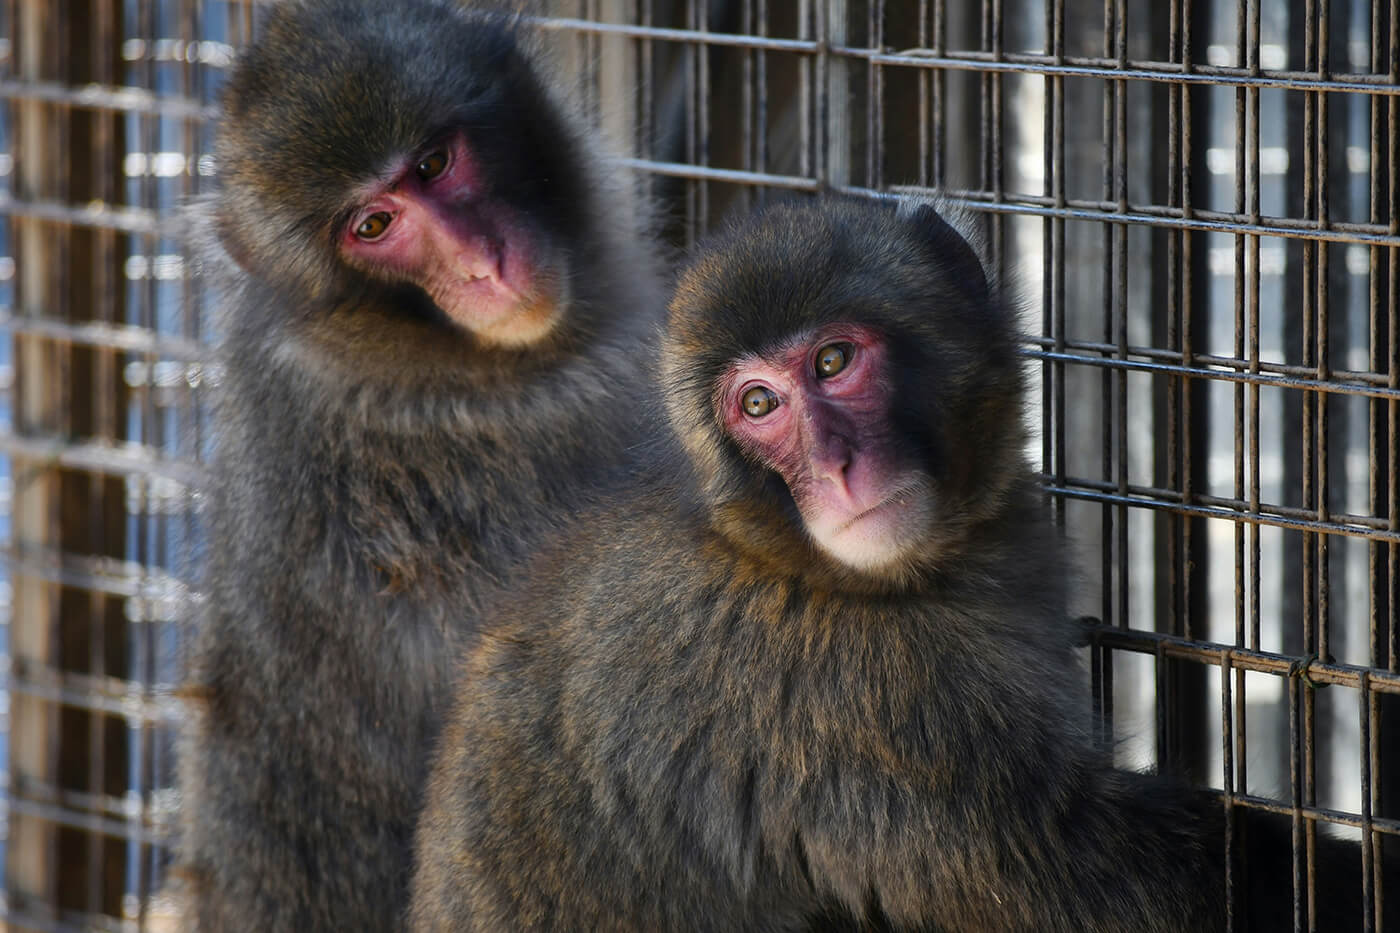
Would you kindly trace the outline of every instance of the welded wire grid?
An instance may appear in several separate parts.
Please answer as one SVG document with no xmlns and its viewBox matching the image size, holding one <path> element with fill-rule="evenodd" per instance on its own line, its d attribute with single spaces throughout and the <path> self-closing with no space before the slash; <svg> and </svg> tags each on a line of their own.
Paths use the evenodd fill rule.
<svg viewBox="0 0 1400 933">
<path fill-rule="evenodd" d="M 1360 839 L 1371 924 L 1400 906 L 1372 883 L 1400 832 L 1400 483 L 1400 189 L 1395 142 L 1400 123 L 1400 0 L 1039 0 L 555 0 L 540 19 L 588 115 L 617 141 L 662 207 L 666 235 L 684 246 L 726 216 L 786 192 L 946 192 L 986 222 L 991 263 L 1024 298 L 1036 461 L 1083 572 L 1075 613 L 1093 618 L 1086 697 L 1122 763 L 1180 772 L 1222 790 L 1230 813 L 1252 806 L 1293 816 L 1296 927 L 1310 926 L 1311 840 L 1320 831 Z M 199 464 L 208 444 L 201 361 L 212 336 L 174 209 L 212 183 L 209 118 L 230 59 L 257 19 L 246 0 L 0 0 L 0 470 L 3 504 L 7 727 L 0 753 L 7 769 L 4 919 L 13 930 L 164 930 L 173 925 L 161 897 L 173 811 L 170 753 L 180 642 L 197 595 Z"/>
<path fill-rule="evenodd" d="M 206 117 L 235 46 L 248 34 L 249 15 L 240 3 L 4 0 L 0 8 L 0 358 L 4 376 L 0 412 L 0 474 L 4 479 L 4 589 L 8 727 L 2 753 L 7 768 L 4 920 L 14 930 L 162 929 L 160 901 L 150 897 L 162 881 L 173 810 L 170 751 L 180 630 L 191 611 L 186 571 L 197 542 L 194 520 L 198 462 L 208 439 L 202 425 L 205 344 L 196 281 L 191 279 L 174 212 L 178 204 L 206 187 L 213 173 Z"/>
</svg>

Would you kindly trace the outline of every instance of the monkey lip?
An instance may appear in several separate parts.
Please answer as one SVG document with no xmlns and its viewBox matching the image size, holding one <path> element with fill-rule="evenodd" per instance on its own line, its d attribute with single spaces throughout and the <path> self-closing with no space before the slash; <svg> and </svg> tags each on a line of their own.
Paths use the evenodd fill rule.
<svg viewBox="0 0 1400 933">
<path fill-rule="evenodd" d="M 891 513 L 909 505 L 914 499 L 919 487 L 915 485 L 908 485 L 900 488 L 882 498 L 874 505 L 841 522 L 832 529 L 831 535 L 840 535 L 852 530 L 876 518 L 884 518 Z"/>
<path fill-rule="evenodd" d="M 507 249 L 505 244 L 494 243 L 460 264 L 458 268 L 442 276 L 431 293 L 436 303 L 452 322 L 490 345 L 505 347 L 526 347 L 543 338 L 553 330 L 559 316 L 560 296 L 550 285 L 549 268 L 535 265 L 527 243 L 520 249 Z"/>
<path fill-rule="evenodd" d="M 511 274 L 520 272 L 518 258 L 508 255 L 505 241 L 495 236 L 481 237 L 477 249 L 459 258 L 458 265 L 460 272 L 457 282 L 468 287 L 488 288 L 519 301 L 524 295 L 510 282 Z"/>
<path fill-rule="evenodd" d="M 524 298 L 521 292 L 511 285 L 501 273 L 497 272 L 470 272 L 459 278 L 458 287 L 485 293 L 495 293 L 506 299 L 518 302 Z"/>
<path fill-rule="evenodd" d="M 824 523 L 816 522 L 808 526 L 818 546 L 840 562 L 859 570 L 875 572 L 897 561 L 916 546 L 933 514 L 929 487 L 925 484 L 915 481 L 903 485 L 878 500 L 874 506 L 860 510 L 856 515 Z"/>
</svg>

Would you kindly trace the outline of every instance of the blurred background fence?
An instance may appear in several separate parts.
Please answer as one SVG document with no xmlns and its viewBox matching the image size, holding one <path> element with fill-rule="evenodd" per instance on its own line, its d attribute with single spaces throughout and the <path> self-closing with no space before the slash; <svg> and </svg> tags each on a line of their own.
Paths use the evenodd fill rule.
<svg viewBox="0 0 1400 933">
<path fill-rule="evenodd" d="M 570 82 L 663 207 L 666 236 L 682 248 L 725 217 L 775 196 L 824 190 L 948 192 L 986 221 L 992 261 L 1023 296 L 1037 463 L 1083 570 L 1076 613 L 1096 619 L 1084 695 L 1123 764 L 1162 767 L 1223 790 L 1230 804 L 1292 813 L 1299 883 L 1307 884 L 1307 840 L 1318 830 L 1359 838 L 1368 865 L 1400 857 L 1400 474 L 1400 0 L 555 0 L 542 18 Z M 164 930 L 159 899 L 173 808 L 170 755 L 180 643 L 198 597 L 188 573 L 197 549 L 209 329 L 176 208 L 214 182 L 210 121 L 227 67 L 259 17 L 250 0 L 0 0 L 0 647 L 4 654 L 3 922 L 15 930 Z"/>
</svg>

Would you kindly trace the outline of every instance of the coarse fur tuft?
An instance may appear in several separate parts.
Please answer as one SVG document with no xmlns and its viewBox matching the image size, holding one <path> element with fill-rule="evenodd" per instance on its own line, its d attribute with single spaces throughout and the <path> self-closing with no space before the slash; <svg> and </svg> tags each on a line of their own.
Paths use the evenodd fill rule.
<svg viewBox="0 0 1400 933">
<path fill-rule="evenodd" d="M 209 501 L 208 605 L 189 660 L 193 709 L 179 759 L 184 812 L 179 871 L 189 880 L 185 929 L 199 932 L 396 930 L 405 903 L 412 830 L 457 651 L 474 633 L 482 605 L 544 535 L 620 474 L 651 429 L 640 399 L 663 298 L 642 205 L 570 114 L 534 50 L 534 38 L 512 17 L 441 0 L 285 0 L 270 9 L 258 38 L 240 57 L 227 88 L 217 144 L 222 189 L 201 207 L 208 248 L 202 262 L 221 298 L 222 378 L 216 408 L 216 444 Z M 462 130 L 494 198 L 509 204 L 566 263 L 566 304 L 554 333 L 530 349 L 488 348 L 451 322 L 414 286 L 379 281 L 339 261 L 331 242 L 352 187 L 447 127 Z"/>
</svg>

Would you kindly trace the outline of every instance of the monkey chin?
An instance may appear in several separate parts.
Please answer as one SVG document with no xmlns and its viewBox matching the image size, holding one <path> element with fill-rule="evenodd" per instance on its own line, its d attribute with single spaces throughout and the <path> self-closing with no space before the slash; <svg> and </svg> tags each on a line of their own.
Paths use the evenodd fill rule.
<svg viewBox="0 0 1400 933">
<path fill-rule="evenodd" d="M 926 489 L 902 489 L 888 496 L 875 506 L 849 518 L 827 514 L 803 519 L 809 533 L 820 549 L 845 566 L 861 572 L 876 574 L 899 567 L 904 559 L 925 539 L 934 512 L 933 503 Z"/>
<path fill-rule="evenodd" d="M 553 332 L 562 316 L 563 301 L 553 297 L 526 296 L 512 311 L 487 318 L 475 318 L 463 324 L 485 344 L 508 349 L 522 348 L 537 344 Z"/>
<path fill-rule="evenodd" d="M 515 293 L 496 283 L 482 282 L 480 301 L 465 300 L 457 294 L 452 302 L 438 301 L 439 305 L 450 320 L 486 345 L 506 349 L 518 349 L 538 344 L 553 332 L 562 317 L 567 298 L 553 281 L 543 281 L 524 294 Z"/>
</svg>

